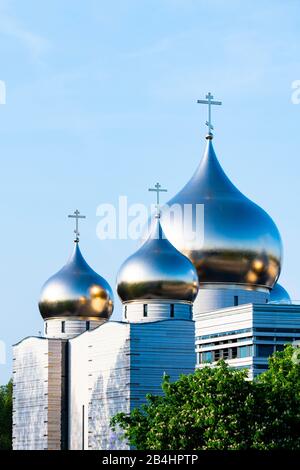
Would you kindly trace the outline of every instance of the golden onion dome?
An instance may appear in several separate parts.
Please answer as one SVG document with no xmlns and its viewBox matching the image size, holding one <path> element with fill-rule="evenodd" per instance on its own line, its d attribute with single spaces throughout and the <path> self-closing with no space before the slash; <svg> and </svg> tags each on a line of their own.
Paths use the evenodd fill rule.
<svg viewBox="0 0 300 470">
<path fill-rule="evenodd" d="M 278 283 L 276 283 L 272 289 L 270 295 L 269 302 L 285 304 L 289 304 L 291 303 L 291 299 L 287 291 Z"/>
<path fill-rule="evenodd" d="M 111 288 L 105 279 L 96 273 L 87 263 L 83 257 L 79 247 L 78 240 L 75 240 L 75 244 L 73 252 L 67 264 L 47 281 L 42 288 L 39 304 L 40 313 L 44 319 L 57 318 L 70 318 L 86 320 L 108 320 L 113 311 L 113 294 Z"/>
<path fill-rule="evenodd" d="M 280 235 L 275 223 L 267 213 L 238 190 L 225 174 L 216 156 L 212 142 L 212 135 L 208 135 L 206 149 L 202 160 L 194 175 L 186 185 L 167 205 L 162 212 L 162 226 L 170 242 L 182 253 L 192 261 L 197 270 L 200 284 L 243 284 L 255 289 L 257 285 L 272 288 L 279 275 L 281 266 L 282 246 Z M 204 219 L 198 216 L 201 212 L 201 206 L 204 210 Z M 170 217 L 170 208 L 173 213 L 173 218 Z"/>
<path fill-rule="evenodd" d="M 198 280 L 196 271 L 190 260 L 180 253 L 166 238 L 161 227 L 158 215 L 153 222 L 150 234 L 148 238 L 138 251 L 128 258 L 121 267 L 117 277 L 117 292 L 122 302 L 153 299 L 163 300 L 193 302 L 198 292 Z"/>
</svg>

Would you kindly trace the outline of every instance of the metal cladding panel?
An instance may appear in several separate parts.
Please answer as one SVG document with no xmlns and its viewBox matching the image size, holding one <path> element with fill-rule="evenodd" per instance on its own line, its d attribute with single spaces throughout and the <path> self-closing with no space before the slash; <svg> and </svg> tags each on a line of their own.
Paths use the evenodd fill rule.
<svg viewBox="0 0 300 470">
<path fill-rule="evenodd" d="M 220 309 L 234 307 L 235 297 L 238 297 L 238 305 L 253 303 L 267 304 L 266 303 L 270 296 L 269 292 L 266 291 L 242 289 L 237 286 L 236 288 L 220 288 L 222 287 L 214 288 L 206 287 L 200 289 L 196 299 L 193 305 L 193 309 L 194 321 L 199 320 L 204 313 L 208 313 Z"/>
<path fill-rule="evenodd" d="M 127 323 L 109 322 L 91 332 L 87 332 L 77 338 L 70 341 L 70 375 L 71 379 L 70 392 L 70 449 L 128 449 L 126 442 L 120 440 L 121 433 L 113 433 L 110 427 L 110 419 L 118 412 L 128 412 L 130 397 L 130 377 L 129 373 L 130 365 L 129 334 L 130 327 Z"/>
<path fill-rule="evenodd" d="M 35 450 L 52 449 L 57 450 L 61 449 L 61 417 L 63 413 L 63 399 L 64 379 L 62 375 L 64 350 L 63 342 L 58 340 L 48 340 L 44 338 L 27 338 L 13 348 L 13 449 Z"/>
<path fill-rule="evenodd" d="M 65 426 L 66 415 L 66 406 L 67 404 L 65 399 L 67 376 L 66 378 L 65 357 L 67 345 L 64 341 L 49 340 L 48 344 L 49 344 L 48 354 L 49 358 L 48 363 L 48 446 L 48 450 L 61 450 L 62 448 L 66 448 L 66 438 L 65 434 L 67 430 Z"/>
<path fill-rule="evenodd" d="M 195 325 L 193 321 L 187 320 L 168 320 L 144 324 L 131 324 L 130 345 L 131 360 L 130 377 L 130 405 L 132 409 L 145 402 L 145 398 L 148 393 L 162 395 L 161 385 L 164 374 L 168 374 L 173 382 L 182 374 L 188 374 L 194 372 L 196 360 L 194 346 Z"/>
<path fill-rule="evenodd" d="M 262 327 L 300 329 L 300 305 L 285 305 L 271 304 L 266 305 L 253 305 L 253 326 L 263 328 Z"/>
</svg>

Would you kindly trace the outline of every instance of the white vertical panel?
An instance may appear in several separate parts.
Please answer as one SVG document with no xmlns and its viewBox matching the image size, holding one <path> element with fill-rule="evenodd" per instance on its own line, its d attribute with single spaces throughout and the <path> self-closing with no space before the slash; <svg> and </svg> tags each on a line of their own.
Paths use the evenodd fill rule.
<svg viewBox="0 0 300 470">
<path fill-rule="evenodd" d="M 62 341 L 31 337 L 24 340 L 13 347 L 13 448 L 28 450 L 60 450 L 62 438 L 62 421 L 63 411 L 62 407 L 64 403 L 63 397 L 64 383 L 63 371 L 64 351 Z"/>
<path fill-rule="evenodd" d="M 47 410 L 48 402 L 48 340 L 41 338 L 28 338 L 13 347 L 13 446 L 14 450 L 47 449 L 48 445 L 47 438 L 47 426 L 48 414 Z"/>
<path fill-rule="evenodd" d="M 110 426 L 110 419 L 118 412 L 127 412 L 145 401 L 146 393 L 160 394 L 163 373 L 169 374 L 172 380 L 176 380 L 181 373 L 192 373 L 195 366 L 194 335 L 194 322 L 190 320 L 168 320 L 145 323 L 122 323 L 111 321 L 101 326 L 92 332 L 87 332 L 76 338 L 70 340 L 70 372 L 71 376 L 70 395 L 70 448 L 75 449 L 81 449 L 83 441 L 82 430 L 82 407 L 89 412 L 86 418 L 88 422 L 84 424 L 84 447 L 90 449 L 128 449 L 128 445 L 121 439 L 119 434 L 112 433 Z"/>
<path fill-rule="evenodd" d="M 129 337 L 129 324 L 114 322 L 109 322 L 92 331 L 87 332 L 76 338 L 70 340 L 70 372 L 71 376 L 70 387 L 70 449 L 81 449 L 84 441 L 84 449 L 125 449 L 129 447 L 117 437 L 110 429 L 110 419 L 119 411 L 129 412 L 129 370 L 130 366 Z M 83 427 L 82 416 L 82 409 L 84 405 L 86 422 Z"/>
</svg>

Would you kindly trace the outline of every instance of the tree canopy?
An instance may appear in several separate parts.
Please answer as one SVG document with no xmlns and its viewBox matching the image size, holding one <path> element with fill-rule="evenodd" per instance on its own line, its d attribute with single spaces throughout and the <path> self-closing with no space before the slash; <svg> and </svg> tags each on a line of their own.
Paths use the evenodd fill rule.
<svg viewBox="0 0 300 470">
<path fill-rule="evenodd" d="M 264 450 L 279 449 L 300 450 L 300 361 L 294 355 L 298 352 L 288 345 L 284 351 L 275 353 L 270 359 L 268 370 L 260 375 L 254 381 L 247 380 L 247 370 L 235 370 L 221 360 L 216 367 L 208 366 L 189 375 L 183 375 L 175 382 L 171 383 L 169 377 L 165 377 L 162 384 L 163 396 L 148 395 L 146 404 L 133 410 L 130 415 L 119 413 L 112 420 L 112 428 L 122 427 L 125 439 L 135 448 L 141 450 L 233 450 L 259 449 Z"/>
<path fill-rule="evenodd" d="M 11 449 L 12 445 L 12 383 L 11 381 L 6 385 L 0 387 L 0 450 L 7 450 Z"/>
</svg>

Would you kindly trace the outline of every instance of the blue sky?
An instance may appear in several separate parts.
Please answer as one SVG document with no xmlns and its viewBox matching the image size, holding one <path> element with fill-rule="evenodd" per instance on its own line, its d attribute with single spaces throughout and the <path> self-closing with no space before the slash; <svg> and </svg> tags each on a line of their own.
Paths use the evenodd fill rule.
<svg viewBox="0 0 300 470">
<path fill-rule="evenodd" d="M 169 196 L 175 194 L 191 176 L 201 157 L 204 146 L 206 111 L 195 102 L 210 90 L 224 104 L 214 112 L 215 150 L 224 169 L 239 189 L 269 212 L 281 230 L 285 251 L 281 282 L 289 291 L 293 299 L 300 299 L 299 265 L 300 199 L 300 136 L 299 129 L 300 105 L 291 104 L 292 82 L 300 78 L 300 3 L 296 0 L 228 1 L 216 0 L 53 0 L 47 3 L 36 0 L 0 1 L 0 79 L 5 81 L 7 90 L 6 105 L 0 105 L 0 175 L 1 251 L 0 278 L 2 295 L 0 339 L 7 344 L 7 365 L 0 365 L 0 383 L 8 380 L 11 368 L 10 345 L 28 335 L 37 334 L 43 325 L 37 307 L 39 292 L 44 281 L 64 264 L 72 249 L 73 225 L 66 215 L 77 208 L 88 216 L 81 229 L 81 248 L 88 262 L 114 286 L 117 271 L 121 263 L 135 248 L 133 241 L 99 241 L 96 236 L 96 207 L 102 203 L 116 203 L 120 195 L 127 195 L 130 202 L 153 203 L 147 188 L 158 180 L 169 189 Z M 116 316 L 121 311 L 116 301 Z"/>
</svg>

